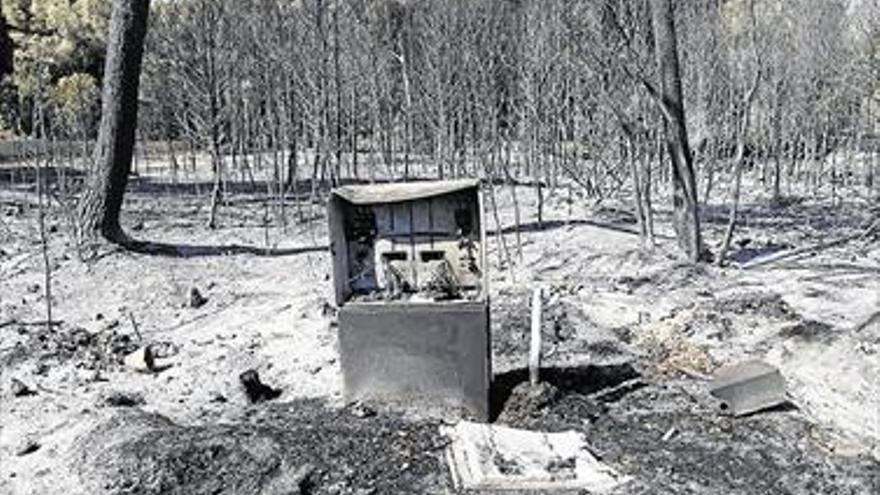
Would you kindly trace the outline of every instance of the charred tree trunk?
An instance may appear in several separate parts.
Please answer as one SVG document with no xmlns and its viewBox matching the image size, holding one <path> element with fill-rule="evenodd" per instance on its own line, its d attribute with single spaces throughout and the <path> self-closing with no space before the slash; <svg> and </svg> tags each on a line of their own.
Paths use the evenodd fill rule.
<svg viewBox="0 0 880 495">
<path fill-rule="evenodd" d="M 94 167 L 91 171 L 89 186 L 80 202 L 78 214 L 80 239 L 94 239 L 98 235 L 111 242 L 121 244 L 128 241 L 119 223 L 119 217 L 132 161 L 137 120 L 139 78 L 149 10 L 149 0 L 119 0 L 114 3 L 108 37 L 108 45 L 103 84 L 101 121 L 95 151 Z"/>
<path fill-rule="evenodd" d="M 689 147 L 683 103 L 682 89 L 672 0 L 651 0 L 651 5 L 656 57 L 661 76 L 660 94 L 661 104 L 666 123 L 666 142 L 672 166 L 673 198 L 673 224 L 679 245 L 695 263 L 701 259 L 702 247 L 692 152 Z"/>
<path fill-rule="evenodd" d="M 9 36 L 9 27 L 3 14 L 2 7 L 2 1 L 0 1 L 0 77 L 13 73 L 14 66 L 13 61 L 13 49 L 14 47 L 11 39 Z"/>
<path fill-rule="evenodd" d="M 780 204 L 781 198 L 781 178 L 783 149 L 782 126 L 782 114 L 783 110 L 782 99 L 784 84 L 781 80 L 776 84 L 776 90 L 773 115 L 772 119 L 774 145 L 773 146 L 774 169 L 773 172 L 773 189 L 772 204 L 776 205 Z"/>
</svg>

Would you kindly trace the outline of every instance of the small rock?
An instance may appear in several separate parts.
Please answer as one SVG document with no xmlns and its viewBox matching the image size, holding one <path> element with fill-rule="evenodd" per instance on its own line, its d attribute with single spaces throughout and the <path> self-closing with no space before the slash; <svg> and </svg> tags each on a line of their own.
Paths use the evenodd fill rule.
<svg viewBox="0 0 880 495">
<path fill-rule="evenodd" d="M 118 319 L 111 319 L 106 322 L 102 327 L 102 331 L 111 330 L 119 326 L 120 323 Z"/>
<path fill-rule="evenodd" d="M 92 382 L 107 382 L 110 380 L 102 375 L 100 370 L 98 369 L 93 371 L 88 378 L 87 381 Z"/>
<path fill-rule="evenodd" d="M 11 392 L 14 397 L 20 397 L 36 395 L 36 392 L 21 381 L 17 379 L 13 378 L 11 381 Z"/>
<path fill-rule="evenodd" d="M 228 399 L 223 395 L 219 393 L 213 393 L 210 399 L 210 402 L 215 403 L 227 403 Z"/>
<path fill-rule="evenodd" d="M 361 419 L 374 416 L 376 415 L 376 411 L 371 408 L 360 402 L 357 402 L 352 405 L 350 409 L 351 414 L 356 417 Z"/>
<path fill-rule="evenodd" d="M 251 369 L 240 374 L 239 378 L 241 383 L 250 402 L 254 404 L 269 400 L 275 399 L 281 395 L 281 390 L 269 386 L 261 382 L 258 374 L 256 370 Z"/>
<path fill-rule="evenodd" d="M 335 307 L 327 301 L 323 301 L 321 308 L 321 315 L 324 317 L 335 316 L 337 312 Z"/>
<path fill-rule="evenodd" d="M 102 399 L 103 404 L 112 407 L 132 407 L 144 405 L 146 402 L 142 395 L 137 393 L 120 391 L 112 391 Z"/>
<path fill-rule="evenodd" d="M 18 456 L 22 456 L 30 454 L 40 449 L 41 445 L 34 440 L 29 438 L 24 440 L 18 448 L 16 448 L 15 454 Z"/>
<path fill-rule="evenodd" d="M 150 345 L 154 358 L 159 359 L 164 359 L 172 357 L 179 354 L 180 350 L 179 346 L 171 342 L 165 341 L 155 342 Z"/>
<path fill-rule="evenodd" d="M 196 287 L 192 287 L 190 291 L 189 298 L 189 307 L 194 308 L 199 308 L 205 305 L 208 301 L 208 299 L 204 297 Z"/>
</svg>

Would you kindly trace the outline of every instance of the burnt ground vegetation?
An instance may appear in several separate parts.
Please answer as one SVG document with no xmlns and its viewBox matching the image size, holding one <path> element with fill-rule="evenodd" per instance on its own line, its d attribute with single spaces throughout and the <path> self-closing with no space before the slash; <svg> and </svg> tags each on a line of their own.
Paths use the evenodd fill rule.
<svg viewBox="0 0 880 495">
<path fill-rule="evenodd" d="M 327 313 L 325 234 L 320 228 L 290 227 L 299 244 L 278 246 L 291 252 L 268 257 L 259 254 L 284 234 L 265 228 L 259 208 L 229 204 L 222 229 L 202 236 L 199 200 L 170 198 L 160 206 L 154 199 L 132 195 L 127 221 L 158 242 L 192 242 L 211 247 L 214 254 L 173 257 L 111 251 L 85 269 L 61 239 L 66 227 L 62 217 L 49 217 L 59 232 L 53 240 L 53 299 L 63 324 L 41 325 L 45 300 L 40 262 L 32 238 L 35 208 L 8 206 L 0 229 L 12 240 L 2 246 L 0 325 L 0 492 L 148 494 L 171 493 L 310 494 L 451 493 L 439 420 L 367 406 L 344 406 L 331 394 L 339 370 Z M 819 421 L 804 403 L 739 418 L 723 416 L 701 377 L 723 363 L 763 355 L 776 347 L 783 358 L 827 350 L 844 362 L 875 362 L 880 343 L 876 318 L 869 319 L 876 279 L 877 243 L 870 240 L 777 265 L 778 271 L 735 272 L 682 264 L 660 246 L 653 255 L 637 249 L 632 235 L 587 224 L 561 222 L 552 232 L 523 232 L 525 258 L 515 284 L 506 279 L 510 272 L 493 266 L 492 320 L 495 379 L 492 395 L 494 423 L 548 431 L 583 431 L 594 455 L 633 478 L 617 494 L 877 493 L 880 466 L 869 448 L 841 449 L 828 421 Z M 530 387 L 524 359 L 528 349 L 529 300 L 539 273 L 548 289 L 544 322 L 545 362 L 540 386 Z M 755 242 L 798 246 L 858 231 L 864 213 L 853 212 L 853 223 L 789 232 L 810 222 L 791 221 L 771 236 L 757 228 L 745 231 Z M 155 375 L 133 373 L 121 364 L 123 356 L 147 342 L 156 345 L 168 340 L 173 367 Z M 267 383 L 284 391 L 279 398 L 250 405 L 236 378 L 253 366 Z M 197 308 L 188 304 L 191 286 L 198 286 L 208 301 Z M 6 384 L 17 378 L 32 392 L 15 397 Z M 19 433 L 35 436 L 22 449 L 8 447 Z M 82 422 L 89 427 L 70 439 L 62 433 Z M 502 222 L 510 225 L 511 207 L 501 203 Z M 253 250 L 224 252 L 229 245 L 256 246 Z M 836 400 L 832 390 L 819 388 L 820 395 Z M 134 329 L 128 315 L 135 315 L 142 338 Z M 54 478 L 69 468 L 73 479 Z M 602 312 L 606 298 L 614 303 Z"/>
<path fill-rule="evenodd" d="M 583 431 L 593 454 L 632 478 L 616 494 L 790 494 L 813 493 L 854 494 L 874 493 L 879 485 L 880 462 L 869 456 L 843 456 L 834 452 L 833 443 L 792 404 L 740 418 L 724 415 L 702 381 L 681 373 L 670 375 L 657 373 L 657 355 L 632 353 L 630 343 L 618 337 L 613 346 L 615 359 L 604 364 L 544 367 L 538 387 L 529 385 L 527 369 L 517 368 L 496 374 L 492 394 L 494 423 L 543 431 Z M 284 494 L 447 493 L 453 491 L 444 460 L 445 438 L 439 434 L 440 422 L 362 406 L 339 408 L 320 399 L 253 405 L 236 423 L 185 427 L 135 408 L 122 408 L 84 436 L 77 454 L 83 479 L 97 483 L 102 492 L 117 494 L 188 493 Z M 773 294 L 748 294 L 720 300 L 698 316 L 704 324 L 726 328 L 719 314 L 771 317 L 796 322 L 790 329 L 813 325 Z M 565 345 L 583 323 L 583 315 L 564 304 L 548 311 L 547 336 L 553 345 Z M 501 325 L 496 333 L 519 333 L 521 329 Z M 511 343 L 499 338 L 495 344 L 506 350 Z"/>
<path fill-rule="evenodd" d="M 81 475 L 103 493 L 118 494 L 234 494 L 283 494 L 449 493 L 452 489 L 443 458 L 446 441 L 439 433 L 440 421 L 409 418 L 385 410 L 365 415 L 318 400 L 300 400 L 252 408 L 239 423 L 203 426 L 179 426 L 164 417 L 124 407 L 83 437 L 76 454 Z M 633 478 L 616 493 L 639 494 L 788 494 L 811 493 L 864 494 L 876 491 L 880 464 L 869 457 L 841 457 L 822 445 L 821 431 L 802 418 L 796 408 L 784 407 L 742 418 L 724 417 L 699 384 L 683 379 L 661 383 L 639 375 L 632 367 L 555 371 L 537 389 L 521 381 L 503 403 L 497 423 L 546 431 L 576 430 L 585 433 L 593 454 Z M 596 385 L 584 388 L 582 380 L 592 378 Z M 618 387 L 637 378 L 639 386 Z M 519 378 L 516 373 L 500 377 L 501 381 Z"/>
<path fill-rule="evenodd" d="M 248 410 L 244 420 L 233 424 L 202 426 L 180 426 L 161 416 L 129 408 L 120 409 L 80 439 L 76 459 L 82 477 L 101 493 L 116 494 L 168 493 L 173 494 L 261 494 L 422 493 L 447 486 L 447 481 L 440 454 L 446 445 L 439 435 L 437 421 L 409 421 L 390 413 L 362 415 L 345 408 L 331 408 L 321 400 L 305 399 Z"/>
</svg>

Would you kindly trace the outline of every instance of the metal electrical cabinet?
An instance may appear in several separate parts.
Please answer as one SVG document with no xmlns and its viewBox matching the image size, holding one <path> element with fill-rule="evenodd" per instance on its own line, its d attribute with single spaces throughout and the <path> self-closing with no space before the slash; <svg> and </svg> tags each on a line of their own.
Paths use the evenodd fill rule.
<svg viewBox="0 0 880 495">
<path fill-rule="evenodd" d="M 329 206 L 329 224 L 336 303 L 339 309 L 339 343 L 345 400 L 374 400 L 411 406 L 432 411 L 466 410 L 478 418 L 488 419 L 491 372 L 488 285 L 482 198 L 478 180 L 457 180 L 339 187 L 333 191 Z"/>
</svg>

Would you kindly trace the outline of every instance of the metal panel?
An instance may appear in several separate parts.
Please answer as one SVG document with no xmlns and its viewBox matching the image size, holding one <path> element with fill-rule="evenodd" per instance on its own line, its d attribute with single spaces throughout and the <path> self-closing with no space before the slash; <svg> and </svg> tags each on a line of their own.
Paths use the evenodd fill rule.
<svg viewBox="0 0 880 495">
<path fill-rule="evenodd" d="M 344 203 L 340 197 L 332 196 L 328 206 L 328 218 L 329 226 L 328 231 L 332 261 L 335 302 L 337 306 L 341 306 L 351 293 L 351 289 L 348 279 L 349 270 L 348 259 L 349 253 L 344 224 Z"/>
<path fill-rule="evenodd" d="M 479 419 L 488 419 L 490 374 L 488 306 L 485 302 L 456 302 L 447 304 L 437 303 L 347 303 L 341 309 L 339 315 L 339 342 L 346 400 L 377 399 L 383 401 L 411 404 L 424 409 L 466 409 Z"/>
<path fill-rule="evenodd" d="M 722 406 L 735 416 L 748 414 L 779 405 L 787 402 L 785 382 L 778 369 L 760 361 L 749 361 L 742 363 L 721 368 L 716 373 L 710 385 L 710 393 L 723 401 Z"/>
<path fill-rule="evenodd" d="M 351 204 L 360 205 L 397 203 L 445 195 L 469 189 L 475 189 L 479 187 L 479 181 L 475 179 L 461 179 L 459 180 L 429 181 L 349 186 L 345 186 L 334 189 L 333 194 L 343 198 Z"/>
</svg>

